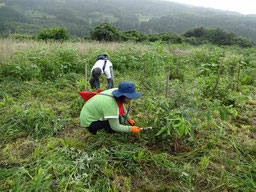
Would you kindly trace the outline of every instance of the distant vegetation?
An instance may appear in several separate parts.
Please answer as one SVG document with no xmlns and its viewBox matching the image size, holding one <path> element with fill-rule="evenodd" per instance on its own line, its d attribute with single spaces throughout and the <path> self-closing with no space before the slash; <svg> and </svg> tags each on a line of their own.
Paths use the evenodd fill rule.
<svg viewBox="0 0 256 192">
<path fill-rule="evenodd" d="M 90 35 L 85 39 L 90 40 L 103 41 L 112 42 L 110 41 L 119 42 L 123 41 L 144 42 L 155 42 L 157 41 L 169 44 L 177 44 L 188 43 L 193 45 L 197 45 L 209 43 L 216 45 L 229 45 L 227 46 L 235 45 L 246 48 L 247 47 L 251 47 L 255 45 L 251 40 L 238 36 L 234 33 L 223 30 L 219 28 L 207 29 L 202 27 L 198 28 L 191 29 L 186 32 L 182 35 L 169 33 L 155 34 L 151 34 L 149 35 L 141 33 L 135 30 L 121 31 L 119 28 L 112 26 L 108 23 L 103 23 L 90 30 Z M 9 38 L 20 39 L 29 39 L 48 40 L 63 41 L 68 40 L 70 36 L 65 28 L 48 28 L 40 31 L 38 35 L 33 37 L 34 36 L 23 34 L 13 34 L 9 35 Z"/>
<path fill-rule="evenodd" d="M 128 0 L 130 1 L 118 0 L 96 1 L 90 0 L 35 0 L 0 0 L 0 35 L 3 36 L 14 33 L 21 34 L 29 34 L 37 35 L 42 30 L 46 28 L 66 28 L 72 38 L 82 38 L 89 37 L 89 31 L 103 22 L 108 23 L 118 28 L 122 31 L 129 31 L 121 38 L 125 41 L 134 29 L 142 34 L 154 36 L 155 32 L 157 34 L 169 33 L 174 34 L 181 34 L 193 28 L 201 27 L 213 29 L 220 28 L 235 33 L 239 36 L 251 39 L 256 43 L 256 15 L 250 15 L 247 16 L 236 13 L 204 8 L 191 7 L 171 2 L 146 0 Z M 141 41 L 139 35 L 134 41 Z"/>
<path fill-rule="evenodd" d="M 217 45 L 237 45 L 241 47 L 251 47 L 254 45 L 255 45 L 252 40 L 237 36 L 235 33 L 218 28 L 207 29 L 202 27 L 197 28 L 191 29 L 182 34 L 185 35 L 183 36 L 190 38 L 195 38 L 190 40 L 191 43 L 196 45 L 206 43 L 211 43 Z"/>
<path fill-rule="evenodd" d="M 211 43 L 217 45 L 237 45 L 241 47 L 251 47 L 255 44 L 251 40 L 241 37 L 237 36 L 235 33 L 223 30 L 219 28 L 206 29 L 202 27 L 189 30 L 182 35 L 176 34 L 166 33 L 150 35 L 143 34 L 135 30 L 121 32 L 119 29 L 107 23 L 104 23 L 97 26 L 92 30 L 90 32 L 90 39 L 94 40 L 103 41 L 125 41 L 144 42 L 149 41 L 151 42 L 160 41 L 173 44 L 180 44 L 186 42 L 194 45 L 198 45 L 206 43 Z"/>
</svg>

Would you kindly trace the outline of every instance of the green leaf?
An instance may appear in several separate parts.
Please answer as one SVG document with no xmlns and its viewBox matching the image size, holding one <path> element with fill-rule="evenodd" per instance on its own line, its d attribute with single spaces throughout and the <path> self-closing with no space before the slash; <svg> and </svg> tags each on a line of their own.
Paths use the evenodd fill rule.
<svg viewBox="0 0 256 192">
<path fill-rule="evenodd" d="M 230 119 L 230 117 L 228 113 L 230 111 L 225 107 L 223 108 L 224 114 L 224 119 L 227 121 L 231 120 Z"/>
<path fill-rule="evenodd" d="M 215 99 L 214 103 L 214 107 L 216 110 L 219 106 L 219 105 Z"/>
<path fill-rule="evenodd" d="M 159 136 L 162 132 L 166 130 L 166 127 L 162 127 L 157 133 L 156 136 Z"/>
<path fill-rule="evenodd" d="M 192 135 L 189 133 L 191 132 L 191 128 L 190 127 L 185 125 L 184 129 L 185 127 L 185 135 L 190 134 L 188 135 Z"/>
<path fill-rule="evenodd" d="M 235 117 L 237 117 L 238 113 L 238 111 L 237 110 L 232 108 L 230 111 L 231 114 Z"/>
<path fill-rule="evenodd" d="M 180 124 L 179 128 L 179 132 L 178 132 L 180 137 L 181 136 L 184 134 L 184 123 L 183 123 L 181 124 Z"/>
<path fill-rule="evenodd" d="M 167 134 L 170 135 L 171 135 L 171 127 L 168 127 L 167 130 Z"/>
<path fill-rule="evenodd" d="M 66 144 L 64 140 L 62 139 L 59 140 L 64 147 Z"/>
<path fill-rule="evenodd" d="M 163 54 L 163 50 L 158 48 L 157 51 L 157 53 L 162 54 Z"/>
<path fill-rule="evenodd" d="M 206 118 L 207 116 L 207 121 L 209 121 L 213 118 L 211 118 L 211 114 L 210 111 L 207 111 Z"/>
<path fill-rule="evenodd" d="M 171 119 L 169 120 L 175 121 L 179 120 L 180 122 L 181 118 L 173 118 L 175 119 Z"/>
<path fill-rule="evenodd" d="M 221 120 L 225 120 L 225 116 L 224 112 L 220 107 L 219 111 Z"/>
<path fill-rule="evenodd" d="M 174 124 L 173 127 L 175 128 L 180 126 L 181 125 L 180 121 L 178 124 Z"/>
</svg>

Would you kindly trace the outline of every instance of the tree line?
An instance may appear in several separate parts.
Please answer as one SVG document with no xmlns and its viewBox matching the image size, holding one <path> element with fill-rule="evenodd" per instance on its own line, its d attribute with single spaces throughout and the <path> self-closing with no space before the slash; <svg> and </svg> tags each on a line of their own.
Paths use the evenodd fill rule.
<svg viewBox="0 0 256 192">
<path fill-rule="evenodd" d="M 136 30 L 126 30 L 122 31 L 118 28 L 108 23 L 103 23 L 90 30 L 89 35 L 83 39 L 90 40 L 112 42 L 110 41 L 119 42 L 131 41 L 136 42 L 154 42 L 159 41 L 167 43 L 175 44 L 188 43 L 194 45 L 206 44 L 208 43 L 216 45 L 228 45 L 226 46 L 236 45 L 245 48 L 251 47 L 255 45 L 255 44 L 252 40 L 239 36 L 232 32 L 224 30 L 220 28 L 209 28 L 199 27 L 190 29 L 183 34 L 169 33 L 168 32 L 162 33 L 147 34 L 141 33 Z M 49 40 L 64 41 L 70 39 L 70 35 L 65 28 L 47 28 L 40 31 L 37 36 L 30 35 L 24 34 L 10 34 L 9 37 L 17 39 L 33 39 L 49 41 Z"/>
</svg>

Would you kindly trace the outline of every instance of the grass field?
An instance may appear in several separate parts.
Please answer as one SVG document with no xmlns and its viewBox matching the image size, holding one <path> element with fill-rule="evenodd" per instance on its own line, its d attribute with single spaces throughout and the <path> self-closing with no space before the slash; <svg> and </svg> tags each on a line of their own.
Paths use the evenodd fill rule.
<svg viewBox="0 0 256 192">
<path fill-rule="evenodd" d="M 116 191 L 160 192 L 167 191 L 234 191 L 252 192 L 256 190 L 256 48 L 243 49 L 235 47 L 220 47 L 205 45 L 196 47 L 187 45 L 168 45 L 160 43 L 149 44 L 84 42 L 48 43 L 33 41 L 20 41 L 0 38 L 0 191 Z M 97 135 L 91 135 L 86 129 L 81 127 L 79 117 L 84 102 L 78 93 L 85 90 L 85 62 L 87 66 L 87 77 L 96 57 L 99 53 L 107 53 L 114 67 L 115 87 L 121 82 L 126 81 L 134 82 L 138 91 L 142 93 L 142 97 L 131 102 L 130 115 L 140 127 L 150 126 L 154 129 L 136 134 L 126 133 L 109 134 L 100 130 Z M 169 86 L 168 97 L 166 93 L 167 69 L 170 66 Z M 100 82 L 104 91 L 107 80 L 103 77 Z M 93 91 L 86 82 L 89 91 Z"/>
</svg>

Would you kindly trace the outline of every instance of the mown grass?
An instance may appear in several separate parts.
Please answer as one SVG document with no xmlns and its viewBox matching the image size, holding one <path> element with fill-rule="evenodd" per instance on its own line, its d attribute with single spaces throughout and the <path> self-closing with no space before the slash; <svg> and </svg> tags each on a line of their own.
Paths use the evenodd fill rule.
<svg viewBox="0 0 256 192">
<path fill-rule="evenodd" d="M 8 44 L 10 50 L 1 54 L 0 133 L 0 191 L 191 191 L 256 191 L 256 122 L 255 110 L 256 106 L 255 71 L 255 49 L 239 49 L 235 47 L 215 47 L 208 45 L 198 47 L 154 44 L 154 45 L 106 43 L 89 42 L 69 43 L 60 44 L 29 41 L 25 42 L 18 42 L 2 39 L 0 45 Z M 133 81 L 143 97 L 132 101 L 131 114 L 138 126 L 151 126 L 155 129 L 135 134 L 116 133 L 112 135 L 101 131 L 96 135 L 92 135 L 79 125 L 79 114 L 84 103 L 78 93 L 84 90 L 84 61 L 88 66 L 88 70 L 93 64 L 97 54 L 103 51 L 109 54 L 115 70 L 115 85 L 123 81 Z M 212 93 L 216 80 L 219 62 L 225 54 L 224 63 L 216 94 L 212 98 Z M 184 118 L 190 134 L 182 134 L 175 126 L 179 122 L 172 120 L 174 118 Z M 165 99 L 166 65 L 171 66 L 170 77 L 169 96 Z M 103 90 L 107 85 L 104 77 L 101 81 Z M 161 128 L 164 128 L 162 133 L 156 136 Z M 240 78 L 237 77 L 240 64 Z"/>
</svg>

